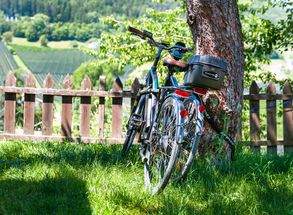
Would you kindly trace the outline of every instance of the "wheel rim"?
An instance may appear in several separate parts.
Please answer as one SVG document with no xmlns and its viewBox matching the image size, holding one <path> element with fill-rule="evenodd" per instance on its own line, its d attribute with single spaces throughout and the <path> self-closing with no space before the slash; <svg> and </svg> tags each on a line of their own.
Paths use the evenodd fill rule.
<svg viewBox="0 0 293 215">
<path fill-rule="evenodd" d="M 176 162 L 174 172 L 172 178 L 173 181 L 178 181 L 184 178 L 189 170 L 195 155 L 197 149 L 199 138 L 200 137 L 196 134 L 197 118 L 197 107 L 196 103 L 192 100 L 189 100 L 189 99 L 184 101 L 184 109 L 187 110 L 188 115 L 185 117 L 184 122 L 184 142 L 181 144 L 180 153 Z"/>
<path fill-rule="evenodd" d="M 150 156 L 146 165 L 148 173 L 146 175 L 146 183 L 148 188 L 154 193 L 156 193 L 161 190 L 164 186 L 163 184 L 168 177 L 170 176 L 168 171 L 169 165 L 170 160 L 172 156 L 172 150 L 176 141 L 176 111 L 171 102 L 169 105 L 164 106 L 158 117 L 158 125 L 155 137 L 154 136 L 153 140 L 150 145 Z"/>
</svg>

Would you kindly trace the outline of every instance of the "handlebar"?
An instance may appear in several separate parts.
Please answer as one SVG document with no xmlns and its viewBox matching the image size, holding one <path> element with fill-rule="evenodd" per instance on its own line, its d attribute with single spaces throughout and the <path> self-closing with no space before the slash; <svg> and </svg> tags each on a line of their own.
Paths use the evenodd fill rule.
<svg viewBox="0 0 293 215">
<path fill-rule="evenodd" d="M 145 40 L 147 39 L 150 45 L 152 45 L 157 47 L 162 46 L 163 49 L 169 51 L 171 51 L 176 48 L 181 50 L 178 50 L 182 53 L 191 52 L 192 50 L 192 49 L 184 47 L 182 47 L 178 48 L 178 46 L 174 46 L 170 47 L 166 44 L 157 42 L 153 39 L 153 34 L 151 32 L 144 30 L 145 31 L 140 31 L 140 30 L 130 26 L 128 27 L 128 31 L 141 38 Z"/>
<path fill-rule="evenodd" d="M 145 38 L 145 36 L 143 32 L 133 27 L 129 26 L 128 29 L 128 31 L 142 38 Z"/>
</svg>

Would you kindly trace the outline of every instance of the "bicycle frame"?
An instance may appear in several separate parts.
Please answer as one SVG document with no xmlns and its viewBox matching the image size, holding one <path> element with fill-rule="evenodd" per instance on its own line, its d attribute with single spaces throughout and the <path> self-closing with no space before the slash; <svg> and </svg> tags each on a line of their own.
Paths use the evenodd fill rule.
<svg viewBox="0 0 293 215">
<path fill-rule="evenodd" d="M 163 46 L 161 45 L 160 45 L 156 54 L 154 62 L 146 78 L 146 87 L 152 91 L 146 95 L 144 99 L 145 99 L 145 101 L 140 103 L 145 105 L 145 109 L 144 114 L 145 112 L 144 120 L 145 118 L 145 124 L 144 128 L 142 132 L 142 139 L 149 139 L 151 138 L 150 134 L 150 130 L 152 127 L 155 120 L 155 115 L 152 113 L 157 113 L 159 107 L 157 102 L 158 98 L 159 90 L 160 90 L 157 72 L 157 66 L 161 56 L 161 54 L 163 50 Z M 165 80 L 164 86 L 168 85 L 169 86 L 178 87 L 179 85 L 177 79 L 170 73 L 168 73 Z"/>
</svg>

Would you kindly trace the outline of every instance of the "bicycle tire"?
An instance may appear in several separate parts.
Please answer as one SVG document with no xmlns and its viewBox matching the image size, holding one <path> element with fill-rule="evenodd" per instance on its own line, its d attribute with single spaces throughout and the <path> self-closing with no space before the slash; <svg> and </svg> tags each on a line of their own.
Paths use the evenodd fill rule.
<svg viewBox="0 0 293 215">
<path fill-rule="evenodd" d="M 188 112 L 184 120 L 184 140 L 181 146 L 179 155 L 175 165 L 175 168 L 172 177 L 172 181 L 178 182 L 185 179 L 193 163 L 198 147 L 203 125 L 203 118 L 202 114 L 198 110 L 199 104 L 198 100 L 192 98 L 188 98 L 183 101 L 184 109 Z"/>
<path fill-rule="evenodd" d="M 179 127 L 177 124 L 179 117 L 179 112 L 180 108 L 177 100 L 169 96 L 163 103 L 158 115 L 156 122 L 157 126 L 154 130 L 153 138 L 151 142 L 147 145 L 146 152 L 147 161 L 144 163 L 145 183 L 147 188 L 154 194 L 161 192 L 166 186 L 171 176 L 177 158 L 179 154 L 179 145 L 177 141 L 177 135 Z"/>
<path fill-rule="evenodd" d="M 127 127 L 129 127 L 128 128 L 122 150 L 121 151 L 121 156 L 124 157 L 128 154 L 135 138 L 137 133 L 140 131 L 141 131 L 142 123 L 142 121 L 140 125 L 132 125 L 132 122 L 134 118 L 139 116 L 142 117 L 141 113 L 143 112 L 144 107 L 144 103 L 142 102 L 144 98 L 145 97 L 141 97 L 137 107 L 135 109 L 131 115 L 129 119 Z M 141 118 L 140 120 L 142 120 Z"/>
<path fill-rule="evenodd" d="M 137 133 L 137 130 L 136 130 L 132 128 L 129 132 L 130 133 L 126 135 L 126 139 L 125 139 L 121 153 L 122 157 L 125 157 L 129 152 L 134 140 Z"/>
</svg>

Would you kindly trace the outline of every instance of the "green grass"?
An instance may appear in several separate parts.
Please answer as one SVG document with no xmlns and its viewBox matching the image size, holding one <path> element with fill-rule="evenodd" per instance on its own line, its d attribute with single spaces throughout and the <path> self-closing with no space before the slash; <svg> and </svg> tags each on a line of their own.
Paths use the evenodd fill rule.
<svg viewBox="0 0 293 215">
<path fill-rule="evenodd" d="M 96 145 L 86 145 L 59 143 L 2 142 L 0 142 L 0 214 L 177 214 L 283 214 L 293 214 L 293 156 L 276 157 L 256 154 L 243 150 L 237 153 L 237 159 L 230 167 L 224 166 L 217 168 L 210 166 L 204 161 L 196 162 L 186 182 L 182 184 L 170 184 L 159 196 L 152 196 L 145 190 L 143 180 L 143 169 L 137 154 L 137 149 L 132 150 L 131 158 L 126 161 L 120 161 L 119 156 L 120 146 Z"/>
<path fill-rule="evenodd" d="M 45 47 L 40 48 L 25 46 L 16 45 L 12 45 L 13 48 L 24 63 L 35 76 L 39 84 L 42 85 L 43 82 L 48 73 L 51 73 L 55 82 L 55 86 L 59 89 L 64 78 L 67 74 L 71 74 L 84 62 L 92 58 L 91 57 L 79 50 L 75 49 L 59 49 L 43 48 Z"/>
<path fill-rule="evenodd" d="M 77 41 L 52 41 L 48 43 L 48 47 L 50 48 L 61 49 L 71 49 L 72 47 L 73 42 L 77 44 L 77 45 L 81 47 L 85 45 L 84 43 Z M 12 44 L 17 45 L 32 47 L 42 47 L 39 41 L 35 42 L 28 42 L 26 38 L 22 38 L 14 37 L 12 43 Z"/>
</svg>

